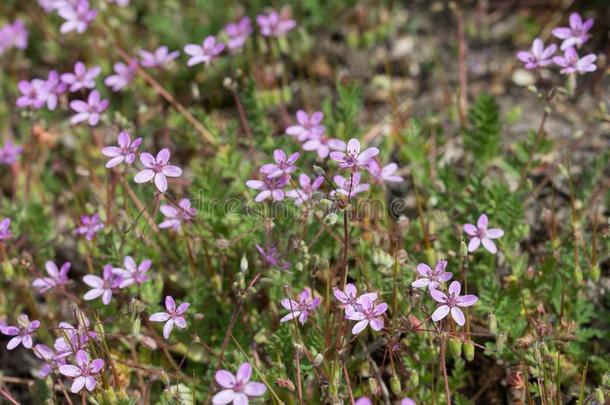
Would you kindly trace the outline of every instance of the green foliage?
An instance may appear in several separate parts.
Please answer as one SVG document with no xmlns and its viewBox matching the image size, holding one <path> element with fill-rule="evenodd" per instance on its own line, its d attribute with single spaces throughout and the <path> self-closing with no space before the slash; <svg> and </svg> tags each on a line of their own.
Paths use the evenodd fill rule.
<svg viewBox="0 0 610 405">
<path fill-rule="evenodd" d="M 468 112 L 469 127 L 463 131 L 464 147 L 474 158 L 477 165 L 484 167 L 490 161 L 496 157 L 500 153 L 502 127 L 500 119 L 500 110 L 498 104 L 492 96 L 487 94 L 480 94 Z"/>
</svg>

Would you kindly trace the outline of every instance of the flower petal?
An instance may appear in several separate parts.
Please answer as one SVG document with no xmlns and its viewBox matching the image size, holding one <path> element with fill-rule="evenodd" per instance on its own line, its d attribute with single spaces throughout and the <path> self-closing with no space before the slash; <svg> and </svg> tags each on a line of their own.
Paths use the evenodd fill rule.
<svg viewBox="0 0 610 405">
<path fill-rule="evenodd" d="M 431 318 L 431 319 L 436 322 L 446 317 L 450 310 L 449 306 L 445 305 L 441 305 L 432 313 Z"/>
</svg>

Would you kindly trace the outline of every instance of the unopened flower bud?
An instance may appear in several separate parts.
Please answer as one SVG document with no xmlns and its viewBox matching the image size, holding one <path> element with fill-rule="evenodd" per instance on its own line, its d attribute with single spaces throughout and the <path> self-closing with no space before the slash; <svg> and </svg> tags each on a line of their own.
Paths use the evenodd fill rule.
<svg viewBox="0 0 610 405">
<path fill-rule="evenodd" d="M 419 384 L 419 375 L 416 370 L 411 370 L 409 377 L 410 384 L 414 387 L 417 387 Z"/>
<path fill-rule="evenodd" d="M 324 359 L 323 355 L 320 353 L 319 353 L 314 357 L 313 361 L 313 365 L 316 367 L 320 366 L 322 363 Z"/>
<path fill-rule="evenodd" d="M 399 378 L 395 375 L 391 377 L 390 382 L 390 386 L 392 391 L 395 395 L 399 395 L 402 390 L 401 387 L 401 383 Z"/>
<path fill-rule="evenodd" d="M 498 331 L 498 328 L 497 319 L 493 313 L 491 313 L 488 315 L 489 321 L 489 328 L 491 333 L 495 335 Z"/>
<path fill-rule="evenodd" d="M 136 318 L 133 323 L 132 326 L 132 335 L 137 338 L 140 334 L 141 328 L 141 320 L 140 318 Z"/>
<path fill-rule="evenodd" d="M 453 356 L 453 357 L 457 359 L 461 357 L 462 351 L 462 343 L 460 339 L 453 337 L 449 339 L 449 345 L 450 351 Z"/>
<path fill-rule="evenodd" d="M 374 378 L 369 378 L 368 381 L 369 388 L 372 394 L 375 395 L 379 394 L 380 390 L 376 379 Z"/>
<path fill-rule="evenodd" d="M 598 264 L 594 264 L 596 265 L 592 266 L 590 273 L 592 281 L 593 281 L 596 283 L 599 281 L 600 277 L 600 268 Z"/>
<path fill-rule="evenodd" d="M 336 224 L 338 217 L 338 215 L 337 214 L 333 212 L 334 213 L 329 213 L 324 219 L 325 223 L 332 226 Z"/>
<path fill-rule="evenodd" d="M 360 364 L 360 374 L 361 376 L 366 378 L 366 377 L 370 376 L 370 366 L 368 362 L 366 361 Z"/>
<path fill-rule="evenodd" d="M 295 265 L 295 269 L 300 272 L 301 271 L 303 270 L 304 266 L 302 262 L 297 262 Z"/>
<path fill-rule="evenodd" d="M 595 394 L 594 394 L 596 401 L 600 404 L 605 404 L 605 397 L 603 389 L 599 387 L 598 386 L 595 390 Z"/>
<path fill-rule="evenodd" d="M 459 253 L 461 258 L 464 258 L 468 256 L 468 250 L 467 245 L 464 240 L 460 241 Z"/>
<path fill-rule="evenodd" d="M 244 254 L 241 259 L 240 264 L 240 271 L 242 272 L 246 272 L 248 269 L 248 261 L 246 255 Z"/>
<path fill-rule="evenodd" d="M 506 342 L 506 334 L 504 333 L 499 333 L 496 340 L 496 349 L 499 351 L 503 350 L 504 346 Z"/>
<path fill-rule="evenodd" d="M 159 377 L 162 382 L 166 385 L 169 385 L 171 382 L 170 378 L 166 371 L 162 369 L 160 369 L 159 373 Z"/>
<path fill-rule="evenodd" d="M 315 164 L 314 163 L 313 168 L 314 172 L 319 176 L 324 176 L 325 174 L 325 172 L 323 168 Z"/>
<path fill-rule="evenodd" d="M 465 342 L 463 347 L 464 355 L 464 356 L 467 361 L 471 361 L 474 359 L 475 349 L 474 344 L 470 342 Z"/>
</svg>

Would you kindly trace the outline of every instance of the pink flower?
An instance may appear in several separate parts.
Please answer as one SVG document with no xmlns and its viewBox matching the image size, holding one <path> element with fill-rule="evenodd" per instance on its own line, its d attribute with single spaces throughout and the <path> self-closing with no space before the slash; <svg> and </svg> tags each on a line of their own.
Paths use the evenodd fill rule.
<svg viewBox="0 0 610 405">
<path fill-rule="evenodd" d="M 97 16 L 97 11 L 91 9 L 88 0 L 77 0 L 76 5 L 69 2 L 62 2 L 58 9 L 58 13 L 65 21 L 60 28 L 60 32 L 64 34 L 73 31 L 75 31 L 80 34 L 86 30 L 88 26 Z"/>
<path fill-rule="evenodd" d="M 84 88 L 91 89 L 95 88 L 95 79 L 100 73 L 102 69 L 98 66 L 94 66 L 90 69 L 88 69 L 83 62 L 77 61 L 74 66 L 74 73 L 65 73 L 61 75 L 61 81 L 67 85 L 69 85 L 69 92 L 76 92 Z"/>
<path fill-rule="evenodd" d="M 51 111 L 55 110 L 58 103 L 58 99 L 61 94 L 65 93 L 66 86 L 60 79 L 58 72 L 53 70 L 49 72 L 47 79 L 45 83 L 46 91 L 46 102 L 47 108 Z"/>
<path fill-rule="evenodd" d="M 297 167 L 293 163 L 299 158 L 300 154 L 298 152 L 291 154 L 288 158 L 286 155 L 281 149 L 275 149 L 274 154 L 275 164 L 272 163 L 263 165 L 260 169 L 260 172 L 266 174 L 268 178 L 275 178 L 279 177 L 283 175 L 288 175 L 297 170 Z"/>
<path fill-rule="evenodd" d="M 225 45 L 217 42 L 216 38 L 213 36 L 208 36 L 203 40 L 202 46 L 194 44 L 187 44 L 184 49 L 185 53 L 191 56 L 187 63 L 188 66 L 192 66 L 201 63 L 209 64 L 212 61 L 225 49 Z"/>
<path fill-rule="evenodd" d="M 11 140 L 7 140 L 3 147 L 0 150 L 0 164 L 10 165 L 15 163 L 17 160 L 19 155 L 22 153 L 23 149 L 21 146 L 15 146 Z"/>
<path fill-rule="evenodd" d="M 497 251 L 497 248 L 492 239 L 496 239 L 502 237 L 504 233 L 503 229 L 495 228 L 488 229 L 488 218 L 486 214 L 481 214 L 477 222 L 476 226 L 472 224 L 465 224 L 463 227 L 464 232 L 469 235 L 470 239 L 468 246 L 468 251 L 473 252 L 482 244 L 484 248 L 494 255 Z"/>
<path fill-rule="evenodd" d="M 142 142 L 142 137 L 135 138 L 132 143 L 129 134 L 125 131 L 123 131 L 118 134 L 117 142 L 118 140 L 118 147 L 113 146 L 109 146 L 102 149 L 102 154 L 111 158 L 106 164 L 106 168 L 112 168 L 124 162 L 130 166 L 135 161 L 138 148 Z"/>
<path fill-rule="evenodd" d="M 10 229 L 10 226 L 11 222 L 10 218 L 3 218 L 0 222 L 0 242 L 3 242 L 8 240 L 12 237 L 12 233 Z"/>
<path fill-rule="evenodd" d="M 168 47 L 166 46 L 162 46 L 153 51 L 155 53 L 144 50 L 140 50 L 139 54 L 141 58 L 140 62 L 143 67 L 151 68 L 155 68 L 160 67 L 169 63 L 175 59 L 180 55 L 180 51 L 175 51 L 169 52 Z"/>
<path fill-rule="evenodd" d="M 19 81 L 18 85 L 18 89 L 22 95 L 16 100 L 16 105 L 21 108 L 25 108 L 30 107 L 34 109 L 40 109 L 45 105 L 47 98 L 47 91 L 46 82 L 41 79 L 34 79 L 29 82 L 24 80 Z"/>
<path fill-rule="evenodd" d="M 165 148 L 158 152 L 156 158 L 149 153 L 142 153 L 140 156 L 140 161 L 145 168 L 134 177 L 134 181 L 137 183 L 143 183 L 155 180 L 154 181 L 155 185 L 160 192 L 164 193 L 168 188 L 167 177 L 179 177 L 182 173 L 182 169 L 176 166 L 169 164 L 170 153 L 168 149 Z"/>
<path fill-rule="evenodd" d="M 49 277 L 45 277 L 39 278 L 34 279 L 32 286 L 38 290 L 38 292 L 42 294 L 58 286 L 64 286 L 68 284 L 69 280 L 67 276 L 71 266 L 70 262 L 64 263 L 59 270 L 55 263 L 51 261 L 47 261 L 45 265 L 46 271 Z"/>
<path fill-rule="evenodd" d="M 115 74 L 109 76 L 104 80 L 104 84 L 112 89 L 113 92 L 117 92 L 121 90 L 133 81 L 135 77 L 137 71 L 138 63 L 137 59 L 132 58 L 128 64 L 120 62 L 115 63 L 113 67 Z"/>
<path fill-rule="evenodd" d="M 165 216 L 165 220 L 159 224 L 159 228 L 165 229 L 166 228 L 171 228 L 176 231 L 180 228 L 182 223 L 192 221 L 195 217 L 197 212 L 195 208 L 191 207 L 191 201 L 185 198 L 180 200 L 177 207 L 170 205 L 161 205 L 160 209 L 161 213 Z"/>
<path fill-rule="evenodd" d="M 88 353 L 83 350 L 79 350 L 75 357 L 76 365 L 63 365 L 59 367 L 59 372 L 68 377 L 74 378 L 71 388 L 71 393 L 79 393 L 85 387 L 90 393 L 95 389 L 96 383 L 96 378 L 106 363 L 101 359 L 95 359 L 91 361 Z"/>
<path fill-rule="evenodd" d="M 247 405 L 249 402 L 249 397 L 256 397 L 264 395 L 266 391 L 266 386 L 258 382 L 250 382 L 252 371 L 251 365 L 247 362 L 241 364 L 235 376 L 227 370 L 218 370 L 215 375 L 215 382 L 224 389 L 215 394 L 212 400 L 213 405 L 225 405 L 231 402 L 235 405 Z"/>
<path fill-rule="evenodd" d="M 37 344 L 33 346 L 33 351 L 36 356 L 40 359 L 44 361 L 44 364 L 37 370 L 36 377 L 44 379 L 50 374 L 57 371 L 59 366 L 66 364 L 65 358 L 58 357 L 55 351 L 47 346 L 43 344 Z"/>
<path fill-rule="evenodd" d="M 359 296 L 357 294 L 357 289 L 355 285 L 351 283 L 347 283 L 343 291 L 336 287 L 333 288 L 333 293 L 336 299 L 341 303 L 341 307 L 345 310 L 346 314 L 350 314 L 356 311 L 356 308 L 359 308 L 358 299 L 366 299 L 374 301 L 377 299 L 377 293 L 366 293 Z"/>
<path fill-rule="evenodd" d="M 373 402 L 367 397 L 364 396 L 359 398 L 355 401 L 354 405 L 373 405 Z"/>
<path fill-rule="evenodd" d="M 0 56 L 7 50 L 11 48 L 26 49 L 28 44 L 28 39 L 29 33 L 24 23 L 21 19 L 16 19 L 12 24 L 8 23 L 0 28 Z"/>
<path fill-rule="evenodd" d="M 363 331 L 368 325 L 375 331 L 380 331 L 384 326 L 383 314 L 387 311 L 388 305 L 384 303 L 375 304 L 375 300 L 370 294 L 364 294 L 356 300 L 356 305 L 352 306 L 354 310 L 349 312 L 346 309 L 346 318 L 350 320 L 359 321 L 352 327 L 352 334 L 356 335 Z"/>
<path fill-rule="evenodd" d="M 275 178 L 271 178 L 267 177 L 264 181 L 256 180 L 250 180 L 245 183 L 250 188 L 261 191 L 255 198 L 255 202 L 261 202 L 268 198 L 270 198 L 275 201 L 282 201 L 285 197 L 285 193 L 283 189 L 290 180 L 289 176 L 285 175 Z"/>
<path fill-rule="evenodd" d="M 286 270 L 290 267 L 290 263 L 280 257 L 280 253 L 275 245 L 267 244 L 265 248 L 257 244 L 255 246 L 257 250 L 263 259 L 266 265 L 270 267 L 276 267 L 281 270 Z"/>
<path fill-rule="evenodd" d="M 421 263 L 417 265 L 417 271 L 421 277 L 412 283 L 411 286 L 415 288 L 424 288 L 428 287 L 428 290 L 437 289 L 441 282 L 446 282 L 452 278 L 453 274 L 445 271 L 447 264 L 447 260 L 441 260 L 437 262 L 434 271 L 426 263 Z"/>
<path fill-rule="evenodd" d="M 474 295 L 468 295 L 460 296 L 461 284 L 457 281 L 453 281 L 449 286 L 448 290 L 449 296 L 437 289 L 430 290 L 430 294 L 434 300 L 441 304 L 431 315 L 431 319 L 436 322 L 446 317 L 451 311 L 451 316 L 458 325 L 463 326 L 465 322 L 464 314 L 459 307 L 468 307 L 474 305 L 479 299 Z"/>
<path fill-rule="evenodd" d="M 416 405 L 416 403 L 413 399 L 409 398 L 405 398 L 401 400 L 400 405 Z"/>
<path fill-rule="evenodd" d="M 557 38 L 563 40 L 560 49 L 565 50 L 571 47 L 580 46 L 589 40 L 589 36 L 588 31 L 592 28 L 594 20 L 592 19 L 588 19 L 583 22 L 582 17 L 577 12 L 570 14 L 569 21 L 569 27 L 560 27 L 553 29 L 552 34 Z"/>
<path fill-rule="evenodd" d="M 167 312 L 158 312 L 151 315 L 149 319 L 154 322 L 165 322 L 163 330 L 163 335 L 165 339 L 169 339 L 174 323 L 179 329 L 183 329 L 187 327 L 186 321 L 183 315 L 186 313 L 190 305 L 188 302 L 182 303 L 176 309 L 176 304 L 174 300 L 171 296 L 166 296 L 165 301 L 165 305 Z"/>
<path fill-rule="evenodd" d="M 230 51 L 234 51 L 243 47 L 248 38 L 252 32 L 252 26 L 250 18 L 244 15 L 238 22 L 234 23 L 233 22 L 226 25 L 225 29 L 224 29 L 229 38 L 227 42 L 227 47 Z"/>
<path fill-rule="evenodd" d="M 108 108 L 109 102 L 108 100 L 102 100 L 100 94 L 97 90 L 93 90 L 89 95 L 86 102 L 82 100 L 75 100 L 70 102 L 70 106 L 77 114 L 72 117 L 70 121 L 73 125 L 84 121 L 88 121 L 89 125 L 93 126 L 97 125 L 100 120 L 102 113 Z"/>
<path fill-rule="evenodd" d="M 336 151 L 345 151 L 346 147 L 346 143 L 342 140 L 331 138 L 323 134 L 316 138 L 305 141 L 302 146 L 304 150 L 309 151 L 316 151 L 319 158 L 324 159 L 331 153 L 331 150 Z"/>
<path fill-rule="evenodd" d="M 96 233 L 102 230 L 104 226 L 104 224 L 100 222 L 99 215 L 95 214 L 91 216 L 85 215 L 81 216 L 81 226 L 75 229 L 75 234 L 80 235 L 84 235 L 88 241 L 92 240 Z"/>
<path fill-rule="evenodd" d="M 262 35 L 266 37 L 279 37 L 283 36 L 296 27 L 296 21 L 279 14 L 277 11 L 273 10 L 267 14 L 261 14 L 256 17 L 256 20 Z"/>
<path fill-rule="evenodd" d="M 539 38 L 535 38 L 532 44 L 531 51 L 521 51 L 517 53 L 517 58 L 525 64 L 525 69 L 535 69 L 535 68 L 547 66 L 553 63 L 552 57 L 557 49 L 557 45 L 552 44 L 545 48 L 543 41 Z"/>
<path fill-rule="evenodd" d="M 97 339 L 97 334 L 89 329 L 90 321 L 81 313 L 78 314 L 78 328 L 76 328 L 68 322 L 59 322 L 59 328 L 61 331 L 61 336 L 55 340 L 54 347 L 56 353 L 56 357 L 61 358 L 66 358 L 78 352 L 85 349 L 90 339 Z"/>
<path fill-rule="evenodd" d="M 135 284 L 139 285 L 149 280 L 147 273 L 152 264 L 152 260 L 144 260 L 138 266 L 131 256 L 126 256 L 124 259 L 124 268 L 114 268 L 113 270 L 114 274 L 118 275 L 122 280 L 118 286 L 120 288 L 125 288 Z"/>
<path fill-rule="evenodd" d="M 301 187 L 296 189 L 286 191 L 286 196 L 295 199 L 295 204 L 300 205 L 311 198 L 314 192 L 319 189 L 324 180 L 325 179 L 321 176 L 316 177 L 312 182 L 309 176 L 303 173 L 299 177 L 299 183 Z"/>
<path fill-rule="evenodd" d="M 103 278 L 93 275 L 87 275 L 83 277 L 83 282 L 92 288 L 83 296 L 83 299 L 87 301 L 93 300 L 101 296 L 103 305 L 108 305 L 112 299 L 113 291 L 119 287 L 122 281 L 122 278 L 113 272 L 113 266 L 109 264 L 104 266 L 103 273 Z"/>
<path fill-rule="evenodd" d="M 309 115 L 303 110 L 298 110 L 296 114 L 298 125 L 293 125 L 285 129 L 286 134 L 297 138 L 300 143 L 311 139 L 319 139 L 325 132 L 325 126 L 321 124 L 324 117 L 322 111 L 317 111 Z"/>
<path fill-rule="evenodd" d="M 370 185 L 365 183 L 360 184 L 361 176 L 360 172 L 356 172 L 351 175 L 352 176 L 344 177 L 340 175 L 336 175 L 332 178 L 338 187 L 336 190 L 331 192 L 331 196 L 338 194 L 346 196 L 349 198 L 353 198 L 359 193 L 366 191 L 370 188 Z"/>
<path fill-rule="evenodd" d="M 554 63 L 561 67 L 560 73 L 565 74 L 579 73 L 582 74 L 595 71 L 598 67 L 594 63 L 598 57 L 594 54 L 589 54 L 581 58 L 579 57 L 575 48 L 567 48 L 564 53 L 564 56 L 555 56 L 553 59 Z"/>
<path fill-rule="evenodd" d="M 289 313 L 280 319 L 280 322 L 287 322 L 297 317 L 301 324 L 304 324 L 307 320 L 311 312 L 320 304 L 321 300 L 319 297 L 313 298 L 310 287 L 306 287 L 298 296 L 298 302 L 291 299 L 285 298 L 280 301 L 281 305 L 286 309 L 290 311 Z"/>
<path fill-rule="evenodd" d="M 354 171 L 358 170 L 360 168 L 366 168 L 372 158 L 379 154 L 379 149 L 375 147 L 372 147 L 360 152 L 361 147 L 360 143 L 357 139 L 353 138 L 348 141 L 347 148 L 347 154 L 339 151 L 331 152 L 329 157 L 339 163 L 339 168 L 348 168 Z"/>
<path fill-rule="evenodd" d="M 30 322 L 29 317 L 25 314 L 21 314 L 17 320 L 18 326 L 6 326 L 1 329 L 2 333 L 7 336 L 15 336 L 7 343 L 7 350 L 12 350 L 21 344 L 27 349 L 31 349 L 33 344 L 33 336 L 35 332 L 40 326 L 40 322 L 36 320 Z"/>
<path fill-rule="evenodd" d="M 371 159 L 368 164 L 367 167 L 368 172 L 370 173 L 373 179 L 380 183 L 386 182 L 397 183 L 402 182 L 404 179 L 400 176 L 395 175 L 398 168 L 397 163 L 390 163 L 383 167 L 380 164 L 376 159 Z"/>
</svg>

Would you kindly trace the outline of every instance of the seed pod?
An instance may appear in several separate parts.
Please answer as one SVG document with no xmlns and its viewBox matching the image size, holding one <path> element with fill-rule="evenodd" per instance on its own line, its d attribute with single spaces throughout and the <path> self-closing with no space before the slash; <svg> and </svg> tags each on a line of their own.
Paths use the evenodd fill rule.
<svg viewBox="0 0 610 405">
<path fill-rule="evenodd" d="M 338 217 L 339 216 L 335 213 L 329 213 L 325 218 L 324 220 L 327 225 L 331 225 L 331 226 L 336 224 Z"/>
<path fill-rule="evenodd" d="M 460 240 L 460 245 L 459 249 L 460 257 L 463 258 L 467 257 L 468 253 L 468 251 L 467 244 L 462 240 L 461 242 Z"/>
<path fill-rule="evenodd" d="M 464 345 L 464 349 L 463 347 L 465 359 L 468 361 L 472 361 L 474 359 L 475 349 L 474 344 L 470 342 L 465 342 Z"/>
<path fill-rule="evenodd" d="M 491 313 L 488 315 L 489 319 L 489 328 L 491 333 L 495 335 L 496 334 L 498 333 L 498 328 L 497 319 L 493 313 Z"/>
<path fill-rule="evenodd" d="M 370 390 L 373 395 L 377 395 L 380 391 L 380 387 L 379 387 L 376 379 L 371 377 L 371 378 L 368 379 L 368 382 Z"/>
<path fill-rule="evenodd" d="M 411 384 L 413 387 L 417 387 L 419 383 L 419 376 L 416 370 L 411 370 L 411 372 L 409 376 L 409 380 Z"/>
<path fill-rule="evenodd" d="M 504 347 L 506 340 L 506 334 L 504 333 L 499 333 L 496 340 L 496 349 L 499 351 L 501 351 Z"/>
<path fill-rule="evenodd" d="M 393 375 L 390 380 L 390 384 L 392 392 L 396 395 L 399 395 L 402 390 L 401 388 L 401 384 L 400 380 L 397 376 Z"/>
<path fill-rule="evenodd" d="M 457 359 L 461 357 L 462 351 L 462 343 L 460 339 L 453 337 L 449 339 L 449 345 L 450 351 L 453 356 L 453 357 Z"/>
<path fill-rule="evenodd" d="M 600 268 L 598 264 L 595 264 L 591 269 L 591 273 L 590 271 L 592 282 L 593 280 L 596 284 L 599 280 L 600 278 Z"/>
<path fill-rule="evenodd" d="M 133 323 L 132 326 L 132 335 L 137 338 L 140 334 L 141 328 L 141 320 L 140 318 L 136 318 Z"/>
<path fill-rule="evenodd" d="M 246 272 L 248 269 L 248 261 L 246 255 L 244 254 L 241 259 L 240 264 L 240 271 L 242 272 Z"/>
<path fill-rule="evenodd" d="M 605 402 L 605 396 L 602 388 L 598 387 L 595 390 L 595 397 L 596 401 L 600 404 L 604 404 Z"/>
<path fill-rule="evenodd" d="M 314 357 L 313 364 L 313 365 L 317 367 L 321 365 L 324 359 L 323 355 L 320 353 L 319 353 Z"/>
<path fill-rule="evenodd" d="M 295 269 L 300 272 L 301 271 L 303 270 L 304 266 L 302 262 L 297 262 L 295 265 Z"/>
<path fill-rule="evenodd" d="M 370 366 L 368 362 L 366 361 L 360 364 L 360 375 L 365 378 L 370 376 Z"/>
</svg>

